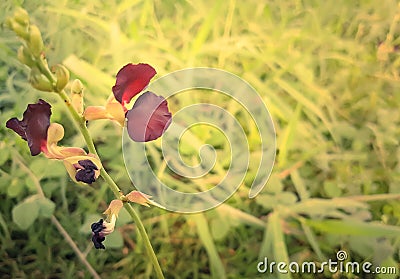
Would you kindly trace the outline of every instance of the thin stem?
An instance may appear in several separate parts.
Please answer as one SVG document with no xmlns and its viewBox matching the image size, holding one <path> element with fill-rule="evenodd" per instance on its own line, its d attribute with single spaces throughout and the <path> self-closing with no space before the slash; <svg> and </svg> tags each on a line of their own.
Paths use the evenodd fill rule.
<svg viewBox="0 0 400 279">
<path fill-rule="evenodd" d="M 58 220 L 53 214 L 51 217 L 52 222 L 56 227 L 59 232 L 64 238 L 73 250 L 80 260 L 86 267 L 93 278 L 97 279 L 101 278 L 87 260 L 84 254 L 82 253 L 73 240 Z M 39 181 L 32 171 L 26 166 L 21 157 L 17 152 L 13 152 L 13 156 L 20 167 L 22 169 L 30 176 L 35 186 L 39 196 L 43 198 L 46 198 Z"/>
<path fill-rule="evenodd" d="M 135 223 L 140 234 L 144 242 L 145 247 L 152 263 L 154 267 L 158 278 L 164 278 L 162 271 L 155 253 L 153 249 L 150 241 L 144 226 L 139 216 L 130 204 L 126 203 L 125 202 L 124 206 L 132 218 Z M 78 114 L 74 108 L 73 108 L 69 98 L 63 89 L 59 94 L 66 106 L 75 123 L 83 136 L 87 145 L 89 152 L 99 157 L 96 150 L 94 143 L 88 130 L 86 126 L 85 119 Z M 104 168 L 101 167 L 100 174 L 105 181 L 113 192 L 116 197 L 119 198 L 121 197 L 121 190 Z"/>
<path fill-rule="evenodd" d="M 84 255 L 79 249 L 73 240 L 58 220 L 53 214 L 51 218 L 52 223 L 56 226 L 58 230 L 63 236 L 70 246 L 75 252 L 79 258 L 80 258 L 81 262 L 85 264 L 88 270 L 94 278 L 99 279 L 101 278 L 94 269 L 87 261 L 85 256 Z"/>
<path fill-rule="evenodd" d="M 154 265 L 156 274 L 158 278 L 164 278 L 161 268 L 158 263 L 158 260 L 154 251 L 152 247 L 151 243 L 147 234 L 144 226 L 138 214 L 137 213 L 129 203 L 124 203 L 125 208 L 131 216 L 135 223 L 140 234 L 141 235 L 148 254 L 150 258 L 153 263 L 157 262 L 157 265 Z"/>
</svg>

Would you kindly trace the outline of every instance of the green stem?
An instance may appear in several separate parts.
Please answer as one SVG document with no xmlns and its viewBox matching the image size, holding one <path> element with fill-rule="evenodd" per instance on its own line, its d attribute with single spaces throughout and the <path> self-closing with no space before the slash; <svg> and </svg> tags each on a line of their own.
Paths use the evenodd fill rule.
<svg viewBox="0 0 400 279">
<path fill-rule="evenodd" d="M 140 234 L 144 242 L 145 247 L 152 263 L 154 267 L 158 278 L 164 278 L 162 271 L 155 253 L 153 249 L 150 241 L 144 226 L 139 216 L 130 204 L 124 202 L 124 206 L 132 218 L 135 223 Z M 86 126 L 85 119 L 79 115 L 75 109 L 73 108 L 69 98 L 64 90 L 58 92 L 61 97 L 74 121 L 84 138 L 88 148 L 89 152 L 99 157 L 97 153 L 96 149 L 90 134 Z M 109 186 L 112 191 L 117 198 L 121 198 L 121 192 L 118 186 L 104 168 L 101 167 L 100 174 Z"/>
</svg>

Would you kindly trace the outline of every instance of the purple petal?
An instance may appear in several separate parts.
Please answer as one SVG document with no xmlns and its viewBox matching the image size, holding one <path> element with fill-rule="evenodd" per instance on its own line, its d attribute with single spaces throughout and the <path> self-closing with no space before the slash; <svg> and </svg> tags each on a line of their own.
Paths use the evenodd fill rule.
<svg viewBox="0 0 400 279">
<path fill-rule="evenodd" d="M 9 119 L 6 124 L 7 128 L 11 129 L 21 136 L 21 138 L 27 141 L 32 155 L 33 156 L 37 155 L 41 152 L 42 148 L 46 146 L 47 138 L 47 131 L 50 124 L 51 108 L 50 104 L 41 99 L 39 99 L 38 103 L 34 104 L 29 104 L 23 115 L 23 119 L 19 120 L 16 118 Z"/>
<path fill-rule="evenodd" d="M 112 88 L 116 100 L 117 100 L 123 105 L 130 102 L 132 98 L 143 90 L 149 83 L 151 79 L 156 73 L 154 68 L 147 64 L 139 63 L 141 64 L 128 64 L 121 68 L 117 74 L 116 84 Z"/>
<path fill-rule="evenodd" d="M 145 142 L 154 140 L 160 137 L 170 125 L 171 121 L 171 114 L 168 109 L 168 105 L 166 100 L 162 96 L 158 96 L 153 93 L 148 91 L 146 92 L 137 99 L 132 109 L 127 112 L 127 127 L 128 133 L 131 139 L 138 142 Z"/>
</svg>

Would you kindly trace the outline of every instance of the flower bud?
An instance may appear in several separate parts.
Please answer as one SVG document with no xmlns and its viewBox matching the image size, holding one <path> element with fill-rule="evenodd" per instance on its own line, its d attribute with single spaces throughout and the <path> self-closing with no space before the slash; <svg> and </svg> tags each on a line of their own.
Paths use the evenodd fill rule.
<svg viewBox="0 0 400 279">
<path fill-rule="evenodd" d="M 70 76 L 69 72 L 66 68 L 66 67 L 60 64 L 58 64 L 52 67 L 52 72 L 55 74 L 56 78 L 56 88 L 58 92 L 65 88 L 65 87 L 69 81 Z"/>
<path fill-rule="evenodd" d="M 78 79 L 75 79 L 72 84 L 71 87 L 71 94 L 81 94 L 82 96 L 83 92 L 83 86 L 82 82 Z"/>
<path fill-rule="evenodd" d="M 26 40 L 28 40 L 29 36 L 28 31 L 28 27 L 20 24 L 13 18 L 7 18 L 5 22 L 5 25 L 10 29 L 14 31 L 17 35 Z"/>
<path fill-rule="evenodd" d="M 43 75 L 40 72 L 36 67 L 35 67 L 31 69 L 31 70 L 29 78 L 29 81 L 34 88 L 39 90 L 42 91 L 46 91 L 50 92 L 54 91 L 53 88 L 53 87 L 49 80 Z"/>
<path fill-rule="evenodd" d="M 33 67 L 34 65 L 34 61 L 32 56 L 29 52 L 29 51 L 25 46 L 21 46 L 18 50 L 18 52 L 17 56 L 19 61 L 24 64 L 28 66 L 29 67 Z"/>
<path fill-rule="evenodd" d="M 128 201 L 136 203 L 149 207 L 149 204 L 155 203 L 150 200 L 151 198 L 151 196 L 145 194 L 138 191 L 132 191 L 125 196 L 125 197 Z"/>
<path fill-rule="evenodd" d="M 22 26 L 23 26 L 27 27 L 29 24 L 29 16 L 26 10 L 20 7 L 19 7 L 15 10 L 14 15 L 14 19 Z"/>
<path fill-rule="evenodd" d="M 44 48 L 43 43 L 43 42 L 39 28 L 35 25 L 30 25 L 29 30 L 29 36 L 28 45 L 32 53 L 35 57 L 39 57 Z"/>
<path fill-rule="evenodd" d="M 81 115 L 83 114 L 84 107 L 83 100 L 83 85 L 79 79 L 75 79 L 77 80 L 74 80 L 71 86 L 71 102 L 74 109 Z"/>
</svg>

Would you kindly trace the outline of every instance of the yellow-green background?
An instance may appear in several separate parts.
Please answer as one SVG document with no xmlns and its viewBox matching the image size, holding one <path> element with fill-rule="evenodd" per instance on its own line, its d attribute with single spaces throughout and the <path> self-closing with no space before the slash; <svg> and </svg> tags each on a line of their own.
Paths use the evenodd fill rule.
<svg viewBox="0 0 400 279">
<path fill-rule="evenodd" d="M 86 104 L 102 105 L 111 91 L 116 73 L 124 64 L 144 62 L 153 65 L 160 76 L 175 70 L 194 66 L 222 68 L 245 79 L 259 92 L 269 109 L 275 124 L 279 152 L 271 179 L 260 195 L 251 201 L 247 196 L 255 170 L 251 164 L 248 176 L 239 191 L 226 203 L 216 209 L 194 215 L 173 214 L 160 209 L 137 206 L 166 277 L 175 278 L 316 278 L 309 274 L 257 274 L 257 262 L 265 257 L 275 261 L 313 261 L 319 263 L 329 259 L 335 260 L 337 251 L 346 250 L 350 261 L 369 261 L 377 265 L 399 267 L 400 169 L 400 133 L 399 32 L 400 7 L 396 1 L 348 1 L 344 0 L 310 1 L 100 1 L 5 1 L 0 4 L 0 19 L 3 23 L 18 5 L 30 12 L 31 21 L 41 29 L 49 65 L 62 63 L 85 84 Z M 117 224 L 117 231 L 107 238 L 105 252 L 93 249 L 90 239 L 90 223 L 99 218 L 113 196 L 101 180 L 89 187 L 76 186 L 68 178 L 61 163 L 46 160 L 42 155 L 32 158 L 25 142 L 3 126 L 8 118 L 21 116 L 27 104 L 43 98 L 52 103 L 53 109 L 52 121 L 62 123 L 66 129 L 63 145 L 83 146 L 83 140 L 72 125 L 62 104 L 56 96 L 32 90 L 27 81 L 28 69 L 18 62 L 15 54 L 21 42 L 3 25 L 0 38 L 0 153 L 0 273 L 2 278 L 91 278 L 86 267 L 50 220 L 51 213 L 58 219 L 90 264 L 102 278 L 153 278 L 152 268 L 133 224 L 122 212 Z M 124 191 L 133 189 L 123 164 L 119 127 L 104 120 L 88 124 L 106 167 Z M 47 214 L 42 212 L 27 229 L 22 229 L 13 221 L 12 210 L 26 198 L 36 193 L 38 184 L 56 207 L 49 206 Z M 327 272 L 318 278 L 396 278 L 395 275 L 367 275 L 335 274 Z M 172 112 L 198 100 L 187 95 L 170 103 Z M 191 131 L 206 143 L 213 142 L 213 132 L 201 127 Z M 184 151 L 185 160 L 196 160 L 198 154 L 186 145 Z M 229 107 L 242 123 L 248 122 L 247 116 L 235 107 Z M 248 136 L 256 145 L 259 141 L 254 129 L 248 129 Z M 226 105 L 222 97 L 214 96 L 209 102 L 222 106 Z M 251 151 L 252 163 L 260 158 L 256 150 Z M 166 173 L 172 183 L 182 183 L 178 178 Z M 216 146 L 222 154 L 224 144 L 217 141 Z M 211 183 L 219 178 L 210 176 L 206 182 Z M 151 155 L 159 168 L 156 152 Z"/>
</svg>

